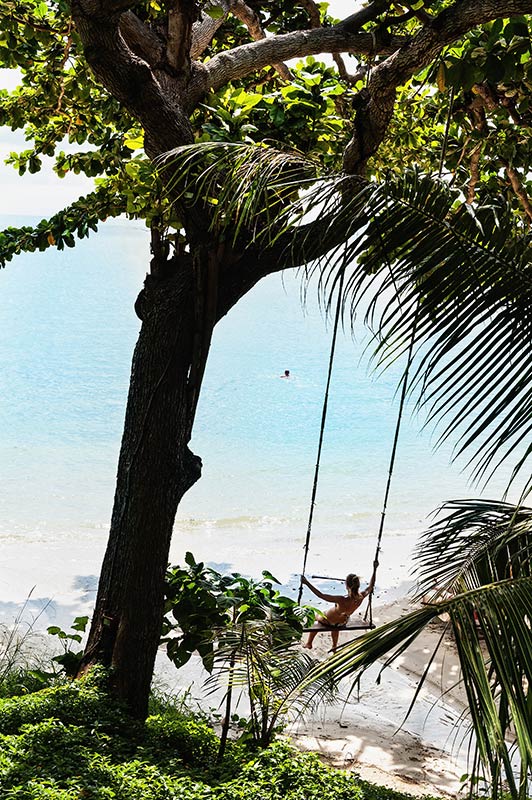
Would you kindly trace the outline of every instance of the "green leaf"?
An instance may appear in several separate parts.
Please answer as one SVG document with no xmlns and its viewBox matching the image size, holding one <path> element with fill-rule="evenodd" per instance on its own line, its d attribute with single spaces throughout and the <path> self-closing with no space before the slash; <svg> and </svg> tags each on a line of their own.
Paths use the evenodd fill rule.
<svg viewBox="0 0 532 800">
<path fill-rule="evenodd" d="M 225 12 L 222 6 L 213 5 L 215 6 L 209 6 L 204 9 L 205 13 L 213 19 L 217 20 L 222 18 L 225 16 Z"/>
</svg>

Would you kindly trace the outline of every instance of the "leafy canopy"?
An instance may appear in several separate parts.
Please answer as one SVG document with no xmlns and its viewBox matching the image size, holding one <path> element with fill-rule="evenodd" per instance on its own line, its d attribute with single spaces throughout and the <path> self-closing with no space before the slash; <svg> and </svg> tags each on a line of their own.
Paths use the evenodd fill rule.
<svg viewBox="0 0 532 800">
<path fill-rule="evenodd" d="M 96 81 L 86 63 L 78 33 L 72 23 L 69 4 L 63 0 L 51 2 L 6 0 L 0 11 L 0 67 L 21 70 L 21 85 L 12 92 L 0 91 L 0 123 L 24 132 L 29 147 L 9 155 L 8 162 L 22 175 L 39 171 L 45 158 L 51 158 L 59 178 L 72 171 L 95 179 L 95 191 L 35 227 L 11 228 L 0 235 L 0 264 L 21 252 L 74 246 L 76 237 L 85 238 L 106 218 L 123 214 L 159 228 L 176 246 L 182 239 L 181 220 L 162 192 L 161 183 L 143 150 L 143 131 L 138 121 Z M 460 42 L 448 47 L 434 63 L 401 86 L 387 139 L 369 165 L 369 175 L 380 177 L 389 169 L 399 173 L 412 159 L 429 172 L 440 168 L 464 194 L 472 198 L 481 187 L 505 195 L 517 215 L 529 219 L 530 169 L 530 35 L 528 18 L 501 19 L 475 29 Z M 290 80 L 282 81 L 274 68 L 266 68 L 207 93 L 191 111 L 191 121 L 197 141 L 280 142 L 316 159 L 329 169 L 340 169 L 343 150 L 353 130 L 354 116 L 371 70 L 387 57 L 360 57 L 331 67 L 311 56 L 290 67 Z M 310 27 L 317 22 L 299 3 L 269 3 L 265 12 L 258 3 L 256 11 L 265 32 L 272 35 Z M 417 3 L 409 13 L 395 6 L 384 7 L 381 15 L 367 25 L 367 30 L 412 34 L 421 28 L 417 12 L 436 14 L 446 3 Z M 209 57 L 249 42 L 249 33 L 242 21 L 229 14 L 215 34 L 203 57 Z M 134 8 L 140 19 L 153 25 L 164 24 L 166 8 L 147 0 Z M 321 25 L 329 26 L 335 22 L 328 14 L 328 3 L 313 4 Z M 200 4 L 213 18 L 222 13 L 222 5 Z"/>
</svg>

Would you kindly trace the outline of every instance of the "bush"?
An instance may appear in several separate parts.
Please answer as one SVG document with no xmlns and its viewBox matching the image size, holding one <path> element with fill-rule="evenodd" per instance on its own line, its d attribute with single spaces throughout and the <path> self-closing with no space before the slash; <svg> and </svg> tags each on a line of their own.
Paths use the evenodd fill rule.
<svg viewBox="0 0 532 800">
<path fill-rule="evenodd" d="M 183 706 L 163 705 L 142 725 L 128 717 L 120 706 L 106 695 L 103 687 L 105 676 L 99 671 L 85 680 L 43 690 L 36 694 L 0 701 L 0 800 L 405 800 L 408 796 L 360 782 L 354 775 L 326 768 L 315 755 L 297 753 L 286 743 L 277 743 L 257 754 L 252 754 L 242 746 L 232 745 L 228 758 L 218 768 L 214 763 L 218 747 L 218 738 L 204 717 L 186 712 Z"/>
<path fill-rule="evenodd" d="M 157 714 L 148 718 L 145 724 L 146 746 L 160 752 L 166 750 L 191 764 L 202 766 L 210 765 L 216 757 L 219 744 L 218 738 L 210 726 L 204 721 L 191 716 L 180 715 L 172 716 Z"/>
<path fill-rule="evenodd" d="M 32 724 L 54 717 L 60 719 L 64 724 L 102 726 L 111 731 L 132 727 L 132 721 L 116 703 L 109 703 L 109 699 L 103 687 L 105 680 L 105 673 L 94 671 L 86 679 L 58 685 L 27 695 L 0 700 L 0 733 L 10 733 L 19 730 L 25 723 Z"/>
</svg>

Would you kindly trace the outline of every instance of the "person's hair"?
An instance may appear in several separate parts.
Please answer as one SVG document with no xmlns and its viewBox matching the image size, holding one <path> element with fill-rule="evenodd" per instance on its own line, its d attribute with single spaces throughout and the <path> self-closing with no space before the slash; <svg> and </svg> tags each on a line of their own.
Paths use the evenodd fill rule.
<svg viewBox="0 0 532 800">
<path fill-rule="evenodd" d="M 351 573 L 346 576 L 346 585 L 351 595 L 358 594 L 360 587 L 360 578 L 355 574 Z"/>
</svg>

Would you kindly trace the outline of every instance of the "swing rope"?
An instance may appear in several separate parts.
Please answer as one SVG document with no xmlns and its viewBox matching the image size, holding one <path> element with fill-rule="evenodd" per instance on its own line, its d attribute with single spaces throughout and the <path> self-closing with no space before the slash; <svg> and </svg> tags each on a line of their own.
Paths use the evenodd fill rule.
<svg viewBox="0 0 532 800">
<path fill-rule="evenodd" d="M 419 303 L 415 313 L 411 338 L 408 351 L 407 360 L 403 376 L 398 414 L 390 457 L 387 480 L 384 495 L 383 503 L 374 559 L 373 564 L 373 578 L 376 577 L 383 533 L 395 462 L 399 437 L 404 409 L 408 390 L 409 376 L 416 336 L 418 319 Z M 368 604 L 364 617 L 365 622 L 368 618 L 371 625 L 372 623 L 372 608 L 373 588 L 369 595 Z"/>
<path fill-rule="evenodd" d="M 327 379 L 322 410 L 319 439 L 309 513 L 306 536 L 304 547 L 304 554 L 302 570 L 302 576 L 305 575 L 310 542 L 316 496 L 317 492 L 322 447 L 327 413 L 329 392 L 330 386 L 340 317 L 341 313 L 343 290 L 346 268 L 346 264 L 344 259 L 338 285 L 338 293 L 329 360 Z M 300 581 L 297 603 L 300 604 L 303 591 L 303 584 L 301 579 Z"/>
<path fill-rule="evenodd" d="M 305 575 L 310 543 L 321 459 L 321 455 L 326 421 L 329 395 L 336 344 L 342 305 L 342 298 L 346 267 L 345 261 L 341 273 L 338 286 L 338 293 L 330 352 L 327 379 L 323 403 L 318 446 L 305 543 L 302 571 L 302 577 Z M 415 313 L 411 339 L 409 345 L 406 365 L 402 380 L 400 400 L 389 465 L 374 559 L 372 581 L 376 577 L 389 497 L 394 469 L 402 420 L 408 389 L 410 370 L 416 338 L 419 307 L 419 303 Z M 368 599 L 368 606 L 363 620 L 369 628 L 373 628 L 372 607 L 373 588 Z M 297 603 L 300 604 L 303 591 L 303 583 L 300 579 Z"/>
</svg>

